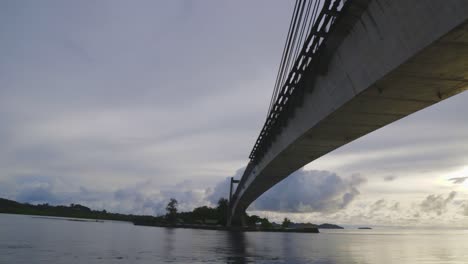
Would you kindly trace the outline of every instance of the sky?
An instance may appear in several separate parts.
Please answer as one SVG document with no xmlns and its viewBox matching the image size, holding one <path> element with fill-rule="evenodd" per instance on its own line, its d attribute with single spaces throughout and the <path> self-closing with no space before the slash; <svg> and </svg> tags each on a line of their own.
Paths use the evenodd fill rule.
<svg viewBox="0 0 468 264">
<path fill-rule="evenodd" d="M 19 1 L 0 1 L 0 155 L 0 197 L 31 203 L 67 204 L 78 203 L 97 209 L 126 213 L 161 215 L 170 197 L 179 200 L 179 210 L 189 210 L 202 205 L 215 205 L 217 200 L 228 195 L 228 178 L 241 176 L 251 150 L 265 119 L 293 7 L 293 1 L 163 1 Z M 347 225 L 425 226 L 468 227 L 468 145 L 468 92 L 464 92 L 371 133 L 334 151 L 299 170 L 266 193 L 250 206 L 249 213 L 268 217 L 276 222 L 288 217 L 294 221 L 329 222 Z"/>
</svg>

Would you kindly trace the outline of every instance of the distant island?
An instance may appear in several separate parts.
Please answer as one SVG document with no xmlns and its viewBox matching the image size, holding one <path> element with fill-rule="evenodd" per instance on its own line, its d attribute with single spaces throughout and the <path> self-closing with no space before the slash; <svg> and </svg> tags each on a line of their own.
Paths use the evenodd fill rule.
<svg viewBox="0 0 468 264">
<path fill-rule="evenodd" d="M 366 230 L 370 230 L 373 228 L 369 227 L 358 227 L 358 229 Z"/>
<path fill-rule="evenodd" d="M 228 203 L 226 198 L 220 198 L 215 208 L 206 206 L 198 207 L 190 212 L 178 212 L 177 207 L 178 203 L 176 199 L 171 199 L 166 207 L 166 214 L 158 216 L 125 214 L 107 212 L 106 210 L 93 210 L 80 204 L 60 205 L 39 204 L 35 205 L 27 203 L 21 203 L 11 200 L 0 198 L 0 213 L 31 215 L 46 217 L 61 217 L 79 219 L 93 219 L 93 222 L 102 222 L 102 220 L 111 220 L 132 222 L 135 225 L 164 227 L 221 230 L 226 230 Z M 281 224 L 269 221 L 267 218 L 263 218 L 256 215 L 247 215 L 243 216 L 246 220 L 246 226 L 235 230 L 248 231 L 289 232 L 319 233 L 318 229 L 343 229 L 343 227 L 337 225 L 326 223 L 319 225 L 308 223 L 294 223 L 286 217 Z"/>
<path fill-rule="evenodd" d="M 334 224 L 325 223 L 317 226 L 319 227 L 317 228 L 322 229 L 343 229 L 345 228 Z"/>
</svg>

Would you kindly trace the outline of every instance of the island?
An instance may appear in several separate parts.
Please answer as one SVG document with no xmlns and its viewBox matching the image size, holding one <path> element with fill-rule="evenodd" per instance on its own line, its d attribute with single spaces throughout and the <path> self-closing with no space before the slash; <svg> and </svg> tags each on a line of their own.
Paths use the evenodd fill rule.
<svg viewBox="0 0 468 264">
<path fill-rule="evenodd" d="M 343 229 L 345 228 L 338 225 L 326 223 L 318 225 L 318 228 L 321 229 Z"/>
<path fill-rule="evenodd" d="M 202 206 L 188 212 L 179 212 L 177 207 L 178 203 L 176 199 L 170 199 L 166 207 L 166 214 L 157 216 L 114 213 L 103 210 L 93 210 L 83 205 L 77 204 L 63 205 L 37 204 L 21 203 L 16 201 L 0 198 L 0 213 L 32 215 L 43 217 L 55 217 L 68 218 L 63 220 L 90 222 L 102 222 L 102 220 L 110 220 L 130 222 L 138 226 L 150 226 L 172 228 L 183 228 L 217 230 L 229 230 L 251 232 L 285 232 L 318 233 L 320 229 L 343 229 L 343 227 L 337 225 L 326 223 L 320 225 L 316 225 L 311 223 L 295 223 L 285 217 L 281 223 L 270 222 L 266 217 L 244 214 L 245 226 L 239 227 L 227 227 L 227 222 L 228 200 L 224 198 L 219 199 L 216 207 Z M 90 218 L 92 221 L 85 220 Z"/>
<path fill-rule="evenodd" d="M 358 227 L 358 229 L 365 230 L 370 230 L 373 228 L 369 227 Z"/>
</svg>

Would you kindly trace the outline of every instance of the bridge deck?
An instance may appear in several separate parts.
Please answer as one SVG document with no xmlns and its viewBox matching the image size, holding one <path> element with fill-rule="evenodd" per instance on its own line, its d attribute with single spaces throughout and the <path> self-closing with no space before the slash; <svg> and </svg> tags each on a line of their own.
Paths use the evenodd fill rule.
<svg viewBox="0 0 468 264">
<path fill-rule="evenodd" d="M 328 74 L 309 79 L 307 86 L 313 87 L 312 92 L 305 94 L 303 105 L 296 110 L 261 160 L 255 164 L 250 164 L 251 170 L 243 176 L 242 182 L 237 189 L 232 214 L 237 215 L 242 212 L 260 195 L 299 168 L 339 147 L 395 121 L 467 89 L 468 83 L 468 3 L 461 1 L 406 1 L 390 1 L 383 6 L 381 1 L 372 1 L 367 10 L 348 36 L 333 53 L 328 66 Z M 392 25 L 387 21 L 395 21 Z"/>
</svg>

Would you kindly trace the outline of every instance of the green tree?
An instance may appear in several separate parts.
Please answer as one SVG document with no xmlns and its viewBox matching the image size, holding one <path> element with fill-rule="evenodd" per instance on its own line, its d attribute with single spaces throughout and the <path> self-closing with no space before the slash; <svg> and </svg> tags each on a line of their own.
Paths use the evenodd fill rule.
<svg viewBox="0 0 468 264">
<path fill-rule="evenodd" d="M 261 227 L 264 228 L 272 228 L 272 225 L 267 218 L 262 218 L 261 221 Z"/>
<path fill-rule="evenodd" d="M 256 223 L 261 222 L 262 218 L 260 218 L 260 217 L 256 215 L 251 215 L 253 216 L 247 216 L 247 225 L 250 226 L 256 226 Z"/>
<path fill-rule="evenodd" d="M 203 207 L 198 207 L 194 209 L 192 213 L 194 220 L 198 220 L 203 221 L 207 219 L 216 219 L 218 218 L 216 209 L 205 206 L 201 206 Z"/>
<path fill-rule="evenodd" d="M 176 223 L 177 219 L 177 207 L 178 203 L 176 199 L 173 198 L 172 197 L 166 207 L 166 217 L 169 223 L 174 224 Z"/>
<path fill-rule="evenodd" d="M 282 227 L 285 228 L 289 227 L 289 226 L 291 223 L 290 219 L 286 218 L 285 217 L 282 223 Z"/>
</svg>

